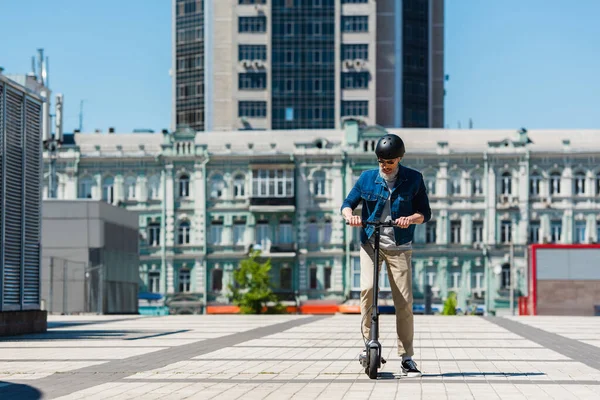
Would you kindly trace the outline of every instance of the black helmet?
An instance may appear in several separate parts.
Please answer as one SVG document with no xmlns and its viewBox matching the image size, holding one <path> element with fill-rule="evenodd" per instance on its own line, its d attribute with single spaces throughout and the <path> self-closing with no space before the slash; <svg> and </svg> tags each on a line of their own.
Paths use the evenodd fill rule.
<svg viewBox="0 0 600 400">
<path fill-rule="evenodd" d="M 378 141 L 376 147 L 375 152 L 378 158 L 385 159 L 394 159 L 399 157 L 403 157 L 405 153 L 405 147 L 403 142 L 401 138 L 394 134 L 387 134 Z"/>
</svg>

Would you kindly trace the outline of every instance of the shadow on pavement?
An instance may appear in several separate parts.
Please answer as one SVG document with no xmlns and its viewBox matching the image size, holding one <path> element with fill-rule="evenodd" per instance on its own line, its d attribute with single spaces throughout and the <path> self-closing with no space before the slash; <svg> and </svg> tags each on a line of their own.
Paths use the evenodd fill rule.
<svg viewBox="0 0 600 400">
<path fill-rule="evenodd" d="M 107 330 L 56 330 L 58 331 L 48 330 L 47 332 L 43 333 L 3 337 L 2 340 L 7 341 L 36 341 L 59 340 L 71 340 L 86 339 L 90 340 L 99 339 L 108 339 L 112 338 L 121 339 L 129 337 L 136 337 L 142 335 L 147 335 L 149 331 Z"/>
<path fill-rule="evenodd" d="M 423 374 L 422 377 L 464 377 L 487 376 L 498 376 L 513 377 L 536 376 L 541 376 L 547 374 L 540 372 L 519 372 L 515 373 L 493 372 L 452 372 L 454 373 L 430 374 Z"/>
<path fill-rule="evenodd" d="M 36 400 L 42 398 L 42 393 L 37 389 L 31 386 L 22 384 L 17 384 L 8 382 L 0 381 L 0 399 L 5 400 Z"/>
</svg>

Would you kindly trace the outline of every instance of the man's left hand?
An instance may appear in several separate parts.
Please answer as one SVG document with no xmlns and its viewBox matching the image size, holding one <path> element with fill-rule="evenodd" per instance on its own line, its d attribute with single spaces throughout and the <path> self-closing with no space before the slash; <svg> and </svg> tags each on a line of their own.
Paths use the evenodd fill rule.
<svg viewBox="0 0 600 400">
<path fill-rule="evenodd" d="M 399 226 L 401 228 L 408 228 L 413 222 L 411 217 L 401 217 L 395 220 L 395 224 Z"/>
</svg>

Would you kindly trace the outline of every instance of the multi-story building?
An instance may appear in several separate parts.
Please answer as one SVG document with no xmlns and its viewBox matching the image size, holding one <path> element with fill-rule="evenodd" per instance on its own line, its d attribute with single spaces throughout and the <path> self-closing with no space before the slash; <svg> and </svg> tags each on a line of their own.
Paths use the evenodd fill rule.
<svg viewBox="0 0 600 400">
<path fill-rule="evenodd" d="M 232 282 L 232 273 L 251 246 L 258 246 L 272 262 L 272 279 L 276 291 L 285 299 L 335 299 L 339 301 L 358 297 L 360 280 L 358 229 L 347 227 L 340 215 L 340 205 L 363 169 L 376 167 L 373 147 L 385 130 L 376 126 L 361 126 L 351 121 L 343 129 L 274 131 L 244 132 L 205 132 L 181 131 L 159 134 L 76 134 L 60 148 L 57 164 L 59 178 L 58 197 L 103 199 L 140 213 L 141 280 L 149 291 L 166 293 L 173 305 L 182 298 L 200 307 L 207 302 L 226 302 L 228 284 Z M 414 244 L 413 274 L 416 303 L 422 301 L 425 285 L 433 286 L 434 302 L 441 302 L 451 290 L 458 292 L 460 305 L 485 304 L 490 311 L 508 306 L 508 289 L 511 285 L 510 248 L 514 253 L 514 284 L 517 296 L 525 291 L 525 245 L 542 242 L 581 243 L 598 241 L 600 234 L 600 181 L 598 132 L 479 130 L 401 130 L 389 130 L 404 138 L 407 148 L 404 165 L 423 171 L 434 216 L 429 223 L 417 226 Z M 384 295 L 390 288 L 384 272 L 381 279 Z"/>
<path fill-rule="evenodd" d="M 171 129 L 187 127 L 201 131 L 253 129 L 340 129 L 347 118 L 360 118 L 367 124 L 376 124 L 386 127 L 443 127 L 443 34 L 444 0 L 409 0 L 399 1 L 347 0 L 173 0 L 173 105 Z"/>
</svg>

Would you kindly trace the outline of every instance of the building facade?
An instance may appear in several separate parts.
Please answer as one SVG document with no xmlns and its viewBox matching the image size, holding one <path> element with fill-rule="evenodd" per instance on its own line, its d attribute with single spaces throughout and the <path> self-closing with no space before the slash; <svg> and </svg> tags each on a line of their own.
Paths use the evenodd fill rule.
<svg viewBox="0 0 600 400">
<path fill-rule="evenodd" d="M 232 282 L 232 273 L 251 246 L 258 246 L 272 262 L 272 283 L 282 300 L 332 299 L 340 302 L 358 297 L 360 280 L 358 229 L 347 227 L 339 214 L 342 201 L 363 170 L 376 167 L 373 151 L 377 140 L 386 130 L 377 126 L 362 126 L 349 121 L 343 129 L 248 132 L 203 132 L 181 131 L 159 134 L 76 134 L 70 145 L 61 146 L 57 163 L 59 198 L 85 198 L 102 199 L 138 212 L 140 227 L 140 279 L 148 291 L 165 293 L 173 305 L 180 301 L 204 303 L 227 302 L 228 284 Z M 526 294 L 526 245 L 532 243 L 590 243 L 599 239 L 600 195 L 599 142 L 594 139 L 596 132 L 479 130 L 437 130 L 405 129 L 388 131 L 404 138 L 408 150 L 403 163 L 424 173 L 433 213 L 432 221 L 416 228 L 413 261 L 415 303 L 422 303 L 426 284 L 433 287 L 434 303 L 441 303 L 451 290 L 457 292 L 461 308 L 478 305 L 492 311 L 508 307 L 511 278 L 511 247 L 515 295 Z M 382 274 L 383 296 L 390 292 L 387 278 Z"/>
<path fill-rule="evenodd" d="M 340 129 L 346 118 L 360 118 L 367 124 L 377 124 L 387 127 L 443 127 L 444 70 L 443 66 L 444 50 L 443 36 L 444 0 L 405 0 L 401 1 L 343 0 L 173 0 L 173 66 L 173 104 L 171 130 L 187 127 L 199 131 L 266 129 Z"/>
</svg>

